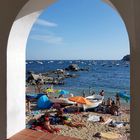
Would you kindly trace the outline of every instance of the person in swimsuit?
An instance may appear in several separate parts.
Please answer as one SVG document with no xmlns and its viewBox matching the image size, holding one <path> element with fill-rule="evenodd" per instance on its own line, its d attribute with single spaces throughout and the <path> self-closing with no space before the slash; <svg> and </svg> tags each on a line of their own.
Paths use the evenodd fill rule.
<svg viewBox="0 0 140 140">
<path fill-rule="evenodd" d="M 120 98 L 118 94 L 118 92 L 115 97 L 116 97 L 116 105 L 118 106 L 122 105 L 120 103 Z"/>
</svg>

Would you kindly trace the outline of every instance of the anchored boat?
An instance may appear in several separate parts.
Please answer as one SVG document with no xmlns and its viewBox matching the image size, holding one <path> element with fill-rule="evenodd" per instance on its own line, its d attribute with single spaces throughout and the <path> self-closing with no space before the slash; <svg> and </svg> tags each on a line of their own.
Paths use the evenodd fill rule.
<svg viewBox="0 0 140 140">
<path fill-rule="evenodd" d="M 91 102 L 93 103 L 90 105 L 83 104 L 82 106 L 84 110 L 84 111 L 88 109 L 92 109 L 97 107 L 103 102 L 104 96 L 99 95 L 95 94 L 96 95 L 88 96 L 85 98 L 87 99 Z"/>
</svg>

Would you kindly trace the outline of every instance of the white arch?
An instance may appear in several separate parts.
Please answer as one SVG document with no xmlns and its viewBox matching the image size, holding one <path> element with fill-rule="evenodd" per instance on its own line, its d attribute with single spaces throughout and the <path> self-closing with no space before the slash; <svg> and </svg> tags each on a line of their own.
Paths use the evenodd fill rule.
<svg viewBox="0 0 140 140">
<path fill-rule="evenodd" d="M 11 29 L 8 41 L 7 56 L 7 136 L 8 138 L 12 136 L 14 134 L 25 128 L 25 72 L 25 60 L 26 45 L 29 34 L 32 27 L 35 21 L 38 17 L 43 9 L 52 4 L 56 0 L 48 0 L 50 1 L 42 0 L 30 0 L 21 10 L 13 24 L 13 25 Z"/>
</svg>

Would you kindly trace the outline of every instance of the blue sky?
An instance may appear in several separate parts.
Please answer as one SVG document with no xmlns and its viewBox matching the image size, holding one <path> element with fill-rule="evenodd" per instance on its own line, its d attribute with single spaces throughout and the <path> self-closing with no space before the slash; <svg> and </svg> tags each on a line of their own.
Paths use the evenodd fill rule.
<svg viewBox="0 0 140 140">
<path fill-rule="evenodd" d="M 47 9 L 45 9 L 36 21 L 32 28 L 32 29 L 28 38 L 26 50 L 26 60 L 58 60 L 82 59 L 103 60 L 112 60 L 121 59 L 125 55 L 130 53 L 129 46 L 129 42 L 127 32 L 124 24 L 121 18 L 116 11 L 109 6 L 105 3 L 100 0 L 59 0 L 53 4 Z"/>
</svg>

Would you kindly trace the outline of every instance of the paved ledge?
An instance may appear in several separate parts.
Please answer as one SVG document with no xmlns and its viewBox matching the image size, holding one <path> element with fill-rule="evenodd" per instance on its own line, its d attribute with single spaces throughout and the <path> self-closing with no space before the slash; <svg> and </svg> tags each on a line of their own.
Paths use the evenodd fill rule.
<svg viewBox="0 0 140 140">
<path fill-rule="evenodd" d="M 79 139 L 66 136 L 62 136 L 54 134 L 44 133 L 46 132 L 41 132 L 29 129 L 25 129 L 15 135 L 8 139 L 6 140 L 81 140 Z"/>
</svg>

